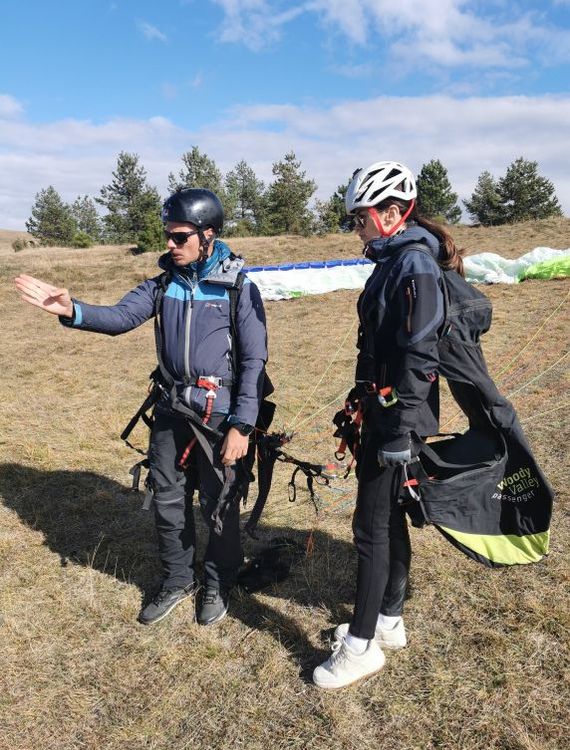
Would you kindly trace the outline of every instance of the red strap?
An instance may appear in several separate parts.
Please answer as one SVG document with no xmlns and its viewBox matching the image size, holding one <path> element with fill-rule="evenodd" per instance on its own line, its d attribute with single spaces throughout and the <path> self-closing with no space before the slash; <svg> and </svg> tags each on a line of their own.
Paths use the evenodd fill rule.
<svg viewBox="0 0 570 750">
<path fill-rule="evenodd" d="M 415 200 L 412 199 L 408 208 L 397 223 L 388 231 L 385 230 L 380 219 L 378 212 L 375 208 L 369 207 L 367 210 L 372 218 L 377 229 L 382 237 L 390 237 L 402 226 L 414 208 Z"/>
<path fill-rule="evenodd" d="M 208 381 L 203 381 L 204 383 L 208 382 L 208 386 L 200 384 L 200 379 L 197 380 L 197 385 L 201 387 L 209 387 L 209 392 L 206 397 L 206 406 L 204 415 L 202 419 L 204 425 L 209 422 L 213 408 L 213 402 L 216 395 L 214 392 L 218 387 Z M 187 460 L 190 453 L 196 443 L 196 437 L 193 437 L 186 447 L 179 462 L 180 468 L 185 469 L 187 466 Z"/>
</svg>

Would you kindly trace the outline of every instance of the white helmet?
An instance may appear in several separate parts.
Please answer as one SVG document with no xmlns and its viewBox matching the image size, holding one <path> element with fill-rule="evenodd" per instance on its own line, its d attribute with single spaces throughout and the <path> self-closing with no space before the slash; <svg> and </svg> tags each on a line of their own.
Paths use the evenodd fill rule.
<svg viewBox="0 0 570 750">
<path fill-rule="evenodd" d="M 417 192 L 414 178 L 410 170 L 401 163 L 392 161 L 382 161 L 374 163 L 367 168 L 358 170 L 354 175 L 347 190 L 345 198 L 346 212 L 350 214 L 361 208 L 366 208 L 374 206 L 387 198 L 393 198 L 409 201 L 416 198 Z"/>
</svg>

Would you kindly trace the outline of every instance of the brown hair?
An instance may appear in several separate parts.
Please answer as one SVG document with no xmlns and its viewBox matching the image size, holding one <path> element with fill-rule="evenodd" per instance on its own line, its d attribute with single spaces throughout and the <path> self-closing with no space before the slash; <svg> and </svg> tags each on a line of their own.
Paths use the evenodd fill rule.
<svg viewBox="0 0 570 750">
<path fill-rule="evenodd" d="M 458 247 L 452 237 L 443 225 L 425 218 L 420 215 L 416 203 L 407 219 L 415 222 L 420 226 L 426 229 L 438 239 L 441 249 L 441 254 L 438 262 L 441 267 L 448 270 L 454 270 L 463 277 L 465 276 L 462 257 L 464 254 L 464 249 Z M 387 198 L 375 206 L 376 210 L 381 211 L 387 209 L 390 205 L 394 205 L 398 206 L 402 215 L 406 212 L 411 203 L 393 198 Z"/>
</svg>

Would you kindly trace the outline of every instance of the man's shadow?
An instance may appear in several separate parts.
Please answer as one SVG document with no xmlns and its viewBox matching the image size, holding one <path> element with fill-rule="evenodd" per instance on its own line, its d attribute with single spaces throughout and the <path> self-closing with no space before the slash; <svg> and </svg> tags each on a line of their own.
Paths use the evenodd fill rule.
<svg viewBox="0 0 570 750">
<path fill-rule="evenodd" d="M 143 599 L 153 592 L 160 583 L 160 567 L 153 513 L 141 510 L 143 495 L 104 476 L 89 471 L 43 470 L 12 463 L 0 464 L 0 497 L 6 507 L 16 512 L 24 524 L 44 534 L 44 544 L 57 556 L 62 567 L 77 563 L 138 587 Z M 281 610 L 267 603 L 268 595 L 305 607 L 318 607 L 328 610 L 332 624 L 348 620 L 351 612 L 344 602 L 353 601 L 356 570 L 356 558 L 352 544 L 315 530 L 312 541 L 312 555 L 298 555 L 287 580 L 267 586 L 257 595 L 249 595 L 239 588 L 233 596 L 230 613 L 252 629 L 267 632 L 288 649 L 299 665 L 302 674 L 307 680 L 314 665 L 323 659 L 331 632 L 320 632 L 323 653 L 318 653 L 301 624 Z M 252 558 L 272 539 L 285 537 L 298 548 L 306 548 L 309 532 L 262 524 L 259 528 L 262 540 L 256 542 L 244 536 L 244 553 Z M 198 549 L 204 549 L 206 532 L 195 503 L 195 516 L 197 521 Z"/>
</svg>

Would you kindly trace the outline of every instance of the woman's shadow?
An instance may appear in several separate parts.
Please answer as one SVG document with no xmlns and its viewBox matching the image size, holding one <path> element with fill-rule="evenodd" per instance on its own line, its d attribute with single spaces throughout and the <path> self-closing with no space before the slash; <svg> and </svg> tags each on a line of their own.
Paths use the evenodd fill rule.
<svg viewBox="0 0 570 750">
<path fill-rule="evenodd" d="M 88 471 L 44 470 L 13 463 L 0 464 L 0 497 L 6 507 L 16 512 L 24 524 L 44 534 L 44 544 L 57 556 L 62 567 L 74 564 L 86 566 L 139 588 L 144 601 L 160 583 L 160 567 L 152 512 L 141 511 L 143 496 L 104 476 Z M 288 649 L 292 657 L 298 662 L 302 675 L 308 680 L 312 668 L 325 654 L 315 652 L 315 647 L 297 620 L 284 613 L 284 606 L 274 607 L 267 602 L 268 595 L 305 607 L 319 607 L 328 610 L 331 622 L 347 621 L 351 613 L 344 602 L 352 601 L 355 576 L 355 555 L 352 544 L 317 530 L 312 537 L 314 552 L 310 555 L 296 555 L 287 579 L 264 588 L 259 597 L 238 589 L 232 598 L 231 613 L 251 629 L 267 632 Z M 244 552 L 252 558 L 272 539 L 285 537 L 298 550 L 307 546 L 307 532 L 284 527 L 260 525 L 262 539 L 258 542 L 244 537 Z M 199 520 L 200 513 L 195 510 L 199 549 L 204 547 L 205 526 Z M 327 629 L 318 635 L 325 648 L 330 634 Z"/>
</svg>

